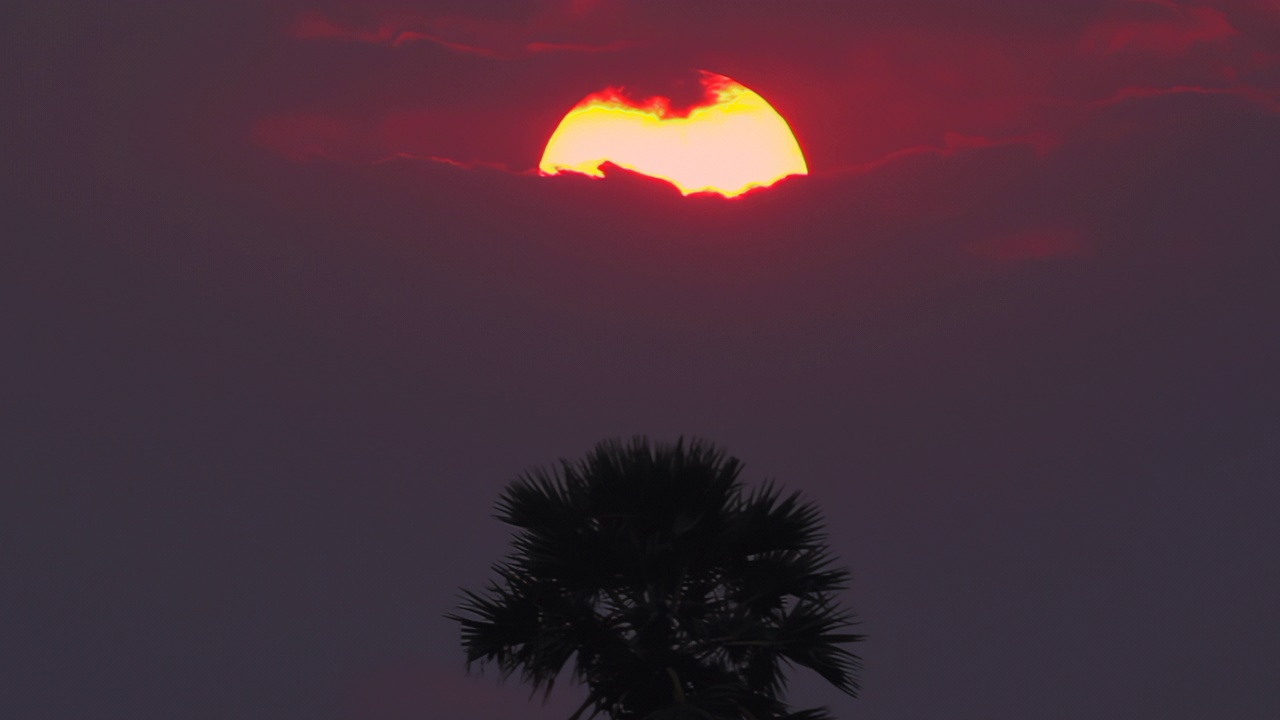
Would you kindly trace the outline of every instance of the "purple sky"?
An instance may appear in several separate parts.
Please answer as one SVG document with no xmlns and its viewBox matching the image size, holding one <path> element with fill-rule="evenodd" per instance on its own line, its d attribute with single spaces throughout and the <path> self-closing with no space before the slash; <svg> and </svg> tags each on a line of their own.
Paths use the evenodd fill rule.
<svg viewBox="0 0 1280 720">
<path fill-rule="evenodd" d="M 505 553 L 507 534 L 490 512 L 501 487 L 527 466 L 580 455 L 606 436 L 703 436 L 744 460 L 749 483 L 773 477 L 823 505 L 835 550 L 856 576 L 847 601 L 864 619 L 865 695 L 851 701 L 798 674 L 795 704 L 827 704 L 847 720 L 1128 718 L 1266 720 L 1280 716 L 1280 524 L 1280 246 L 1280 2 L 1136 0 L 562 1 L 463 2 L 33 0 L 0 10 L 4 239 L 0 241 L 0 623 L 0 715 L 7 719 L 553 720 L 572 712 L 572 690 L 541 706 L 520 687 L 464 675 L 456 628 L 440 616 Z M 681 196 L 667 184 L 634 176 L 541 178 L 530 172 L 561 115 L 583 96 L 611 85 L 680 98 L 697 68 L 725 74 L 762 94 L 793 126 L 813 173 L 734 201 Z"/>
</svg>

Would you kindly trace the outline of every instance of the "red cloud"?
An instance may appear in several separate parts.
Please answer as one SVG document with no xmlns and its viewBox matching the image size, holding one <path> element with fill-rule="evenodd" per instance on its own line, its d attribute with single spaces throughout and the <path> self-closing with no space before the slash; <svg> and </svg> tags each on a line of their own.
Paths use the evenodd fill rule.
<svg viewBox="0 0 1280 720">
<path fill-rule="evenodd" d="M 288 36 L 303 39 L 345 40 L 372 43 L 391 43 L 397 34 L 393 27 L 385 25 L 372 30 L 358 28 L 342 24 L 320 13 L 309 12 L 298 15 L 284 30 Z"/>
<path fill-rule="evenodd" d="M 1168 87 L 1157 87 L 1135 86 L 1121 88 L 1108 98 L 1095 101 L 1090 104 L 1095 107 L 1113 105 L 1132 100 L 1138 100 L 1184 94 L 1203 95 L 1234 96 L 1243 98 L 1272 113 L 1280 113 L 1280 91 L 1245 86 L 1229 87 L 1208 87 L 1188 85 L 1177 85 Z"/>
<path fill-rule="evenodd" d="M 1239 34 L 1223 12 L 1211 7 L 1190 7 L 1166 0 L 1141 0 L 1134 5 L 1139 9 L 1159 8 L 1160 17 L 1148 19 L 1125 19 L 1104 21 L 1091 26 L 1084 39 L 1082 48 L 1089 53 L 1109 54 L 1123 51 L 1142 52 L 1165 56 L 1179 55 L 1194 45 L 1229 38 Z"/>
<path fill-rule="evenodd" d="M 315 113 L 277 114 L 258 119 L 250 129 L 250 141 L 258 147 L 290 161 L 303 163 L 321 159 L 344 163 L 379 163 L 404 158 L 431 161 L 468 169 L 481 168 L 511 172 L 510 168 L 501 162 L 484 157 L 475 147 L 459 137 L 459 127 L 475 126 L 475 118 L 449 116 L 439 111 L 419 110 L 394 112 L 377 119 L 352 122 L 336 116 Z"/>
<path fill-rule="evenodd" d="M 533 42 L 525 44 L 525 49 L 532 53 L 561 52 L 570 52 L 593 53 L 618 51 L 636 47 L 640 44 L 632 41 L 620 40 L 605 44 L 595 45 L 584 43 L 567 43 Z"/>
<path fill-rule="evenodd" d="M 929 155 L 948 157 L 970 150 L 1012 146 L 1027 146 L 1033 148 L 1037 155 L 1043 155 L 1059 143 L 1059 139 L 1050 133 L 1034 133 L 1027 135 L 1005 138 L 965 135 L 952 132 L 946 132 L 941 145 L 923 145 L 910 147 L 895 151 L 871 161 L 837 168 L 836 173 L 860 174 L 872 171 L 899 160 L 914 156 Z"/>
<path fill-rule="evenodd" d="M 598 88 L 595 77 L 638 66 L 666 67 L 688 60 L 679 48 L 698 48 L 699 61 L 735 76 L 773 101 L 797 132 L 815 173 L 866 172 L 915 156 L 953 157 L 985 148 L 1023 146 L 1042 156 L 1090 122 L 1099 121 L 1104 107 L 1178 94 L 1203 95 L 1205 103 L 1241 97 L 1280 113 L 1274 73 L 1280 59 L 1258 35 L 1260 13 L 1280 0 L 1238 0 L 1236 5 L 1190 6 L 1163 0 L 1111 0 L 1082 4 L 1066 23 L 1003 27 L 998 23 L 945 26 L 925 15 L 907 14 L 897 23 L 862 25 L 852 36 L 843 11 L 831 10 L 831 21 L 800 18 L 755 2 L 734 17 L 680 16 L 676 6 L 622 1 L 537 0 L 532 16 L 442 17 L 339 2 L 324 13 L 298 14 L 287 28 L 292 37 L 381 44 L 390 47 L 425 41 L 462 53 L 514 60 L 558 53 L 604 53 L 640 47 L 627 57 L 601 58 L 599 72 L 566 66 L 542 79 L 561 104 L 579 87 L 582 94 Z M 286 137 L 277 116 L 254 129 L 254 142 L 288 158 L 329 157 L 370 163 L 390 157 L 453 158 L 467 166 L 498 163 L 511 168 L 529 168 L 562 108 L 541 104 L 527 85 L 546 66 L 530 62 L 521 72 L 490 78 L 520 107 L 498 111 L 454 90 L 469 85 L 437 83 L 428 104 L 420 93 L 406 93 L 424 109 L 407 111 L 402 97 L 350 127 L 334 119 L 297 118 L 297 138 Z M 1095 14 L 1102 6 L 1113 9 L 1105 18 Z M 1082 46 L 1094 54 L 1082 59 Z M 328 107 L 323 100 L 305 106 Z"/>
<path fill-rule="evenodd" d="M 564 52 L 595 53 L 620 51 L 636 47 L 637 43 L 625 39 L 602 42 L 534 40 L 530 37 L 544 33 L 561 36 L 566 32 L 562 22 L 547 15 L 526 26 L 468 17 L 429 17 L 403 13 L 389 14 L 365 25 L 341 22 L 328 15 L 317 12 L 305 12 L 294 18 L 285 28 L 285 34 L 298 39 L 348 41 L 399 47 L 412 42 L 427 41 L 458 52 L 493 57 L 512 57 L 533 53 Z M 586 10 L 575 5 L 564 10 L 575 18 L 586 14 Z"/>
<path fill-rule="evenodd" d="M 285 27 L 285 34 L 291 37 L 307 39 L 366 39 L 359 37 L 352 37 L 352 30 L 333 21 L 319 13 L 309 12 L 298 15 Z"/>
<path fill-rule="evenodd" d="M 371 29 L 341 23 L 323 14 L 311 12 L 302 14 L 285 28 L 286 34 L 295 38 L 313 40 L 338 40 L 387 45 L 394 47 L 417 41 L 429 41 L 458 52 L 490 56 L 497 54 L 495 50 L 480 44 L 465 42 L 448 38 L 436 32 L 430 32 L 420 28 L 430 25 L 448 25 L 452 23 L 438 21 L 433 23 L 424 21 L 382 22 Z"/>
</svg>

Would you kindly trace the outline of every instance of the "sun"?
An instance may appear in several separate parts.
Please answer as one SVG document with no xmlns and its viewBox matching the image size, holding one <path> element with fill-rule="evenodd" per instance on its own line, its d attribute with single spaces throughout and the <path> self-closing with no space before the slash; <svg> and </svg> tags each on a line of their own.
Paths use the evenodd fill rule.
<svg viewBox="0 0 1280 720">
<path fill-rule="evenodd" d="M 732 198 L 758 187 L 767 187 L 790 175 L 808 175 L 806 160 L 787 122 L 758 94 L 727 77 L 702 70 L 700 81 L 705 90 L 705 100 L 682 114 L 672 110 L 669 98 L 655 97 L 633 103 L 614 87 L 587 96 L 566 114 L 548 142 L 538 168 L 544 176 L 568 171 L 603 178 L 601 165 L 606 162 L 648 176 L 670 181 L 684 196 L 707 191 Z"/>
</svg>

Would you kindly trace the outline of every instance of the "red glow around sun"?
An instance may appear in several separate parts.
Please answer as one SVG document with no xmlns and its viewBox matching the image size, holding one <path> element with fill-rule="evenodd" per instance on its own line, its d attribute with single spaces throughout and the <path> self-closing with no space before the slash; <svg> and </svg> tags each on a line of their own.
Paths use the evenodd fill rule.
<svg viewBox="0 0 1280 720">
<path fill-rule="evenodd" d="M 601 165 L 606 162 L 672 183 L 685 195 L 707 191 L 734 198 L 754 188 L 767 187 L 788 176 L 808 174 L 805 159 L 788 124 L 760 95 L 724 76 L 703 71 L 701 79 L 707 99 L 684 114 L 674 112 L 667 97 L 653 97 L 638 103 L 627 98 L 615 87 L 588 96 L 566 114 L 547 144 L 538 170 L 546 176 L 568 171 L 602 178 Z"/>
</svg>

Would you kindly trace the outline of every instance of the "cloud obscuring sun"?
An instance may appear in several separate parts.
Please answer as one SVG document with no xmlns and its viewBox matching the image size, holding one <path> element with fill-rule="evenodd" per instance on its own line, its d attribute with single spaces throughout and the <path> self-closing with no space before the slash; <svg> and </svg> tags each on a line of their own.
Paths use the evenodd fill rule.
<svg viewBox="0 0 1280 720">
<path fill-rule="evenodd" d="M 638 103 L 626 98 L 619 89 L 611 88 L 588 96 L 566 114 L 547 144 L 538 169 L 546 176 L 568 171 L 602 178 L 601 165 L 608 162 L 628 170 L 669 181 L 684 194 L 710 192 L 733 198 L 754 188 L 767 187 L 788 176 L 808 174 L 805 159 L 788 124 L 760 95 L 727 77 L 703 71 L 701 80 L 707 99 L 684 114 L 673 111 L 668 98 L 653 97 Z"/>
</svg>

